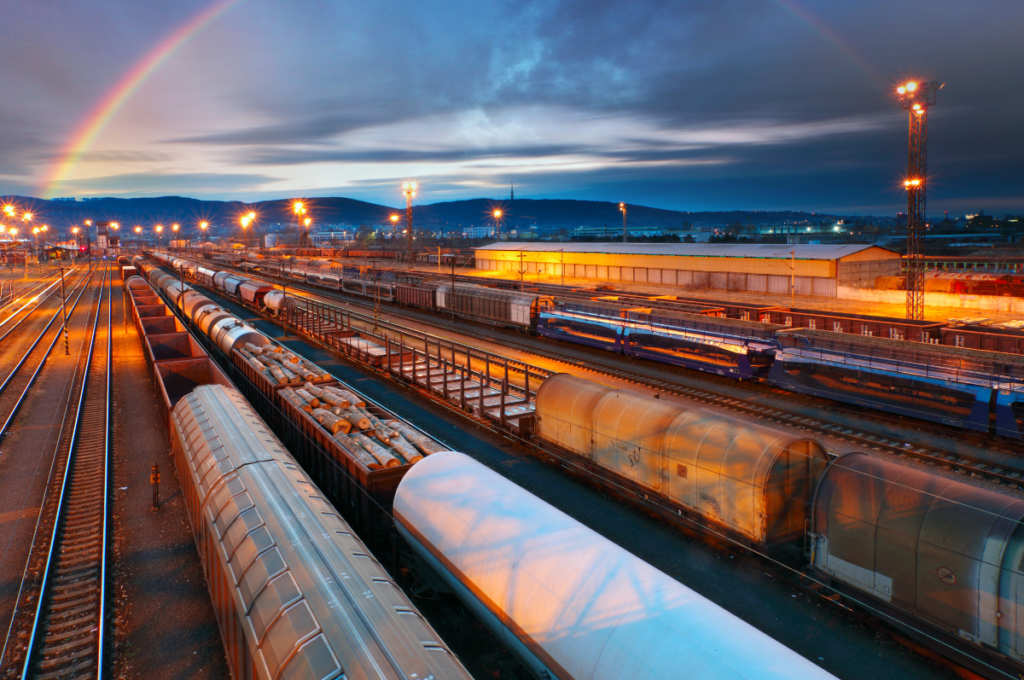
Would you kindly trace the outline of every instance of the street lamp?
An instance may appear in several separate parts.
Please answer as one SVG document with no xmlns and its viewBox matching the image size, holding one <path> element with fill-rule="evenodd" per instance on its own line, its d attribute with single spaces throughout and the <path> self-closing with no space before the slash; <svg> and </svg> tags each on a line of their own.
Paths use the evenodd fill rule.
<svg viewBox="0 0 1024 680">
<path fill-rule="evenodd" d="M 619 209 L 623 215 L 623 225 L 622 242 L 627 244 L 627 207 L 625 203 L 619 203 Z"/>
<path fill-rule="evenodd" d="M 390 219 L 392 226 L 392 234 L 397 236 L 397 224 L 400 217 L 396 214 L 391 214 Z"/>
<path fill-rule="evenodd" d="M 501 220 L 503 213 L 501 209 L 496 209 L 493 211 L 493 215 L 496 225 L 496 238 L 500 241 L 501 224 Z"/>
</svg>

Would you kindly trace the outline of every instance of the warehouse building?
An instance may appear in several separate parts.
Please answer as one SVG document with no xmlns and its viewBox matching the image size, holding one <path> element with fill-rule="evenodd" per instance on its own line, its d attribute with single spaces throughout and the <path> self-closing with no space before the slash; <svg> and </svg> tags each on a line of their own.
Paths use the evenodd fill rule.
<svg viewBox="0 0 1024 680">
<path fill-rule="evenodd" d="M 476 269 L 509 272 L 523 275 L 536 274 L 584 278 L 607 282 L 619 281 L 668 285 L 697 290 L 726 290 L 827 297 L 837 297 L 837 286 L 872 287 L 877 276 L 898 276 L 901 270 L 901 254 L 875 245 L 693 244 L 550 243 L 496 243 L 475 250 Z"/>
</svg>

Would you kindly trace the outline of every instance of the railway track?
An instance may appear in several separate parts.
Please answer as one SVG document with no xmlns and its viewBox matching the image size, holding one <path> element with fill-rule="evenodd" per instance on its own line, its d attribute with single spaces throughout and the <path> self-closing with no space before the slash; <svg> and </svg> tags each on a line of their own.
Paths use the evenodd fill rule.
<svg viewBox="0 0 1024 680">
<path fill-rule="evenodd" d="M 64 328 L 62 310 L 58 307 L 44 327 L 32 341 L 27 338 L 8 338 L 8 335 L 16 331 L 29 317 L 25 317 L 0 337 L 0 351 L 9 356 L 21 346 L 22 356 L 0 380 L 0 441 L 7 434 L 19 409 L 24 402 L 31 388 L 60 339 Z M 73 315 L 93 275 L 89 272 L 70 292 L 67 313 L 69 321 Z M 52 339 L 47 343 L 45 338 L 52 333 Z"/>
<path fill-rule="evenodd" d="M 919 461 L 931 466 L 971 475 L 1017 488 L 1024 488 L 1024 448 L 1000 441 L 1001 450 L 1021 458 L 1020 466 L 999 465 L 960 453 L 922 444 L 914 444 L 852 426 L 771 406 L 762 405 L 740 397 L 720 394 L 707 389 L 684 385 L 670 379 L 657 378 L 622 367 L 610 365 L 603 361 L 587 361 L 555 348 L 541 348 L 500 335 L 487 333 L 484 340 L 507 349 L 548 359 L 580 371 L 610 376 L 643 388 L 652 389 L 757 418 L 768 422 L 847 441 L 854 445 Z M 285 281 L 289 288 L 369 310 L 373 310 L 373 302 L 291 281 Z M 464 334 L 456 324 L 441 318 L 426 320 L 390 306 L 388 315 Z M 245 276 L 278 284 L 282 281 L 270 276 L 241 272 Z M 355 313 L 361 322 L 374 324 L 373 314 L 362 315 Z M 509 368 L 525 366 L 524 362 L 509 358 Z M 979 440 L 964 436 L 958 431 L 957 436 L 977 444 Z"/>
<path fill-rule="evenodd" d="M 20 677 L 47 680 L 102 677 L 105 636 L 104 625 L 107 566 L 107 520 L 112 353 L 111 314 L 111 282 L 108 269 L 103 275 L 91 318 L 90 337 L 80 354 L 70 398 L 66 407 L 57 450 L 57 471 L 44 512 L 52 511 L 52 527 L 30 624 Z"/>
</svg>

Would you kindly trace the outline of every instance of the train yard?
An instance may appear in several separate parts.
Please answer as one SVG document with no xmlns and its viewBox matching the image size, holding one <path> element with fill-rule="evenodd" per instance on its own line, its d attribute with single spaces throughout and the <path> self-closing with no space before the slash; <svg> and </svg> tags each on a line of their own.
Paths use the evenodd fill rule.
<svg viewBox="0 0 1024 680">
<path fill-rule="evenodd" d="M 968 430 L 935 424 L 923 429 L 919 424 L 873 409 L 868 410 L 830 400 L 807 399 L 801 395 L 782 392 L 758 383 L 730 383 L 705 372 L 681 371 L 671 366 L 653 367 L 650 362 L 633 360 L 572 343 L 552 343 L 521 334 L 510 334 L 479 326 L 467 333 L 465 325 L 443 315 L 427 314 L 415 309 L 387 304 L 383 317 L 373 315 L 374 300 L 332 292 L 290 281 L 287 286 L 307 297 L 296 298 L 300 310 L 309 303 L 313 314 L 342 314 L 343 322 L 371 338 L 374 324 L 383 329 L 377 335 L 406 333 L 419 334 L 410 344 L 429 345 L 456 343 L 461 349 L 446 351 L 447 360 L 465 363 L 463 346 L 471 346 L 507 359 L 521 386 L 522 366 L 546 366 L 548 371 L 568 370 L 584 372 L 597 378 L 612 376 L 626 385 L 642 387 L 802 430 L 811 431 L 846 443 L 919 460 L 925 464 L 995 481 L 1014 488 L 1020 485 L 1024 468 L 1020 462 L 1024 447 L 1009 439 L 976 436 Z M 348 312 L 316 306 L 333 300 L 343 300 Z M 361 314 L 351 308 L 364 309 Z"/>
<path fill-rule="evenodd" d="M 290 310 L 292 326 L 297 330 L 321 345 L 331 345 L 323 340 L 339 333 L 343 333 L 351 336 L 353 323 L 351 317 L 345 315 L 344 310 L 339 314 L 337 309 L 324 308 L 319 301 L 313 312 L 299 309 L 302 303 L 300 298 L 294 309 Z M 666 507 L 671 511 L 679 512 L 671 503 L 664 503 L 656 499 L 650 498 L 649 493 L 642 493 L 651 490 L 650 484 L 640 484 L 636 489 L 628 489 L 623 493 L 623 487 L 621 474 L 602 475 L 600 470 L 594 469 L 602 466 L 585 465 L 581 466 L 570 459 L 556 455 L 553 457 L 558 459 L 564 467 L 570 469 L 575 466 L 582 476 L 589 475 L 595 479 L 604 478 L 602 481 L 611 489 L 617 485 L 620 496 L 629 496 L 631 491 L 635 502 L 646 509 L 666 515 Z M 386 367 L 380 372 L 406 383 L 417 384 L 417 379 L 409 380 L 407 354 L 411 354 L 415 364 L 416 341 L 405 348 L 388 346 L 392 338 L 386 338 L 382 344 L 378 345 L 381 351 L 379 355 L 385 357 Z M 464 392 L 453 397 L 451 394 L 443 395 L 443 400 L 463 410 L 472 410 L 466 408 L 466 393 Z M 529 417 L 521 420 L 519 427 L 510 430 L 516 437 L 528 434 L 529 429 L 539 426 L 535 423 L 523 427 L 522 422 L 529 422 Z M 244 296 L 238 294 L 237 288 L 244 284 L 248 277 L 240 276 L 240 280 L 226 284 L 229 286 L 234 285 L 236 289 L 237 301 L 244 304 Z M 698 511 L 698 517 L 692 523 L 699 526 L 703 525 L 705 532 L 708 528 L 707 522 L 702 520 Z M 421 363 L 429 364 L 431 355 L 429 349 L 421 355 Z M 434 356 L 434 360 L 439 366 L 443 366 L 442 352 L 438 351 Z M 367 333 L 361 340 L 364 346 L 375 344 Z M 456 374 L 468 372 L 469 367 L 465 367 L 455 370 Z M 873 437 L 869 439 L 877 445 L 872 448 L 878 449 L 879 437 Z M 369 358 L 370 354 L 364 352 L 358 359 L 365 361 Z M 806 423 L 801 423 L 798 427 L 802 431 L 807 431 Z M 456 354 L 457 350 L 453 347 L 449 356 Z M 906 446 L 899 448 L 901 453 L 906 453 Z M 543 415 L 540 419 L 540 426 L 543 430 Z M 409 330 L 410 336 L 415 336 L 416 332 Z M 973 474 L 978 474 L 981 468 L 972 471 Z M 254 293 L 258 285 L 250 287 Z M 223 279 L 219 288 L 223 289 L 224 284 Z M 550 377 L 544 385 L 551 384 Z M 377 361 L 377 368 L 380 368 L 381 361 Z M 540 447 L 550 454 L 551 450 Z M 376 323 L 381 323 L 377 314 Z M 408 372 L 403 376 L 403 367 Z M 504 427 L 508 424 L 503 422 L 499 424 Z M 449 381 L 445 380 L 443 384 L 448 385 Z M 460 381 L 464 381 L 465 377 L 460 377 Z M 430 392 L 430 387 L 423 391 Z M 1016 479 L 1010 475 L 1009 480 Z M 476 395 L 470 393 L 469 398 Z M 420 385 L 421 390 L 426 386 Z M 247 279 L 251 282 L 255 279 Z M 257 306 L 252 305 L 254 310 Z M 424 341 L 421 336 L 420 342 Z M 545 434 L 541 433 L 542 439 Z M 969 650 L 966 655 L 970 656 Z M 282 321 L 279 316 L 278 321 Z M 528 372 L 532 373 L 532 368 Z M 643 500 L 639 500 L 642 495 Z M 684 524 L 687 522 L 678 522 Z"/>
<path fill-rule="evenodd" d="M 339 275 L 337 291 L 297 277 L 151 253 L 149 258 L 70 271 L 26 284 L 0 300 L 0 344 L 4 352 L 0 457 L 6 493 L 0 519 L 12 527 L 0 598 L 10 622 L 1 664 L 3 677 L 164 676 L 160 666 L 189 667 L 171 644 L 193 645 L 196 676 L 411 677 L 587 678 L 624 669 L 663 678 L 682 663 L 704 668 L 709 677 L 872 677 L 1016 677 L 1024 668 L 1016 591 L 1024 501 L 1014 401 L 993 396 L 983 426 L 919 420 L 875 402 L 845 404 L 768 380 L 771 365 L 733 376 L 721 359 L 767 351 L 803 316 L 694 300 L 599 300 L 586 291 L 561 301 L 558 290 L 524 292 L 459 284 L 391 281 L 389 300 L 381 300 L 379 279 Z M 134 536 L 148 460 L 162 461 L 176 491 L 138 522 L 161 536 Z M 115 399 L 117 381 L 154 392 L 145 432 L 118 432 L 128 392 Z M 628 352 L 624 342 L 591 331 L 595 323 L 673 338 L 667 352 Z M 186 608 L 142 587 L 150 567 L 172 581 L 187 573 Z M 566 339 L 543 332 L 542 318 L 561 324 L 569 318 L 592 325 Z M 115 376 L 115 351 L 141 345 L 130 376 Z M 143 544 L 175 567 L 146 566 L 134 551 Z M 139 606 L 178 612 L 162 621 L 140 616 Z M 133 460 L 126 443 L 149 450 L 146 462 Z M 939 350 L 978 363 L 989 355 Z M 879 323 L 835 314 L 831 323 Z"/>
</svg>

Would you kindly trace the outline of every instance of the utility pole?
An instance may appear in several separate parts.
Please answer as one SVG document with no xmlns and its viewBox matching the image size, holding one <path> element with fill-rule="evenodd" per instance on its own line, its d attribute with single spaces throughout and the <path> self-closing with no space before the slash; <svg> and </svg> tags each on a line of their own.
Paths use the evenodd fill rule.
<svg viewBox="0 0 1024 680">
<path fill-rule="evenodd" d="M 625 203 L 620 203 L 619 208 L 622 213 L 623 217 L 623 224 L 622 241 L 624 244 L 628 242 L 627 235 L 627 208 Z"/>
<path fill-rule="evenodd" d="M 791 307 L 795 306 L 795 248 L 791 250 Z"/>
<path fill-rule="evenodd" d="M 564 248 L 560 249 L 561 271 L 561 284 L 564 288 Z"/>
<path fill-rule="evenodd" d="M 525 268 L 523 263 L 524 253 L 520 250 L 519 254 L 520 264 L 519 268 L 521 288 L 521 292 L 524 292 L 524 284 L 523 280 L 524 278 Z"/>
<path fill-rule="evenodd" d="M 934 81 L 923 83 L 911 81 L 897 88 L 902 108 L 909 112 L 908 172 L 904 184 L 908 197 L 907 228 L 906 286 L 907 293 L 906 319 L 919 320 L 924 318 L 924 242 L 926 234 L 926 201 L 927 121 L 927 110 L 935 104 L 937 92 L 944 85 Z"/>
<path fill-rule="evenodd" d="M 373 269 L 372 268 L 375 288 L 374 325 L 375 334 L 378 329 L 378 324 L 380 307 L 379 284 L 379 275 L 376 266 L 376 260 L 372 259 L 371 261 Z"/>
<path fill-rule="evenodd" d="M 454 308 L 455 304 L 455 288 L 456 284 L 455 279 L 455 259 L 453 256 L 451 264 L 451 300 L 450 307 L 452 315 L 453 321 L 455 317 L 455 312 Z"/>
</svg>

